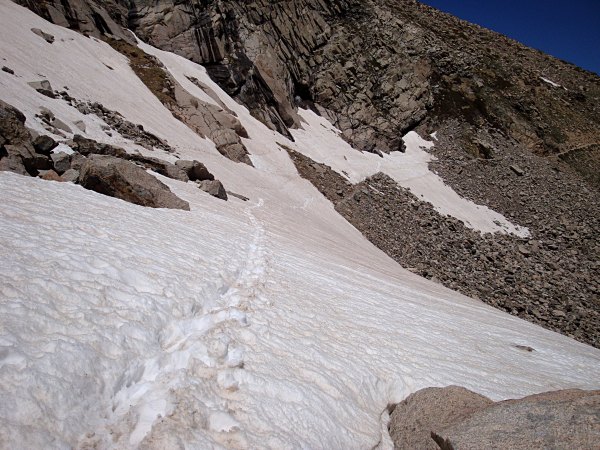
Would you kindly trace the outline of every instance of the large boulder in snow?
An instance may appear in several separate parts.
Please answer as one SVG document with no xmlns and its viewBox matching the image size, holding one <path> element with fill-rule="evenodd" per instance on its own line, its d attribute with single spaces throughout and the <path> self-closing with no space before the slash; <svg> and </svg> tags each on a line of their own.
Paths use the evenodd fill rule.
<svg viewBox="0 0 600 450">
<path fill-rule="evenodd" d="M 115 197 L 138 205 L 151 207 L 189 210 L 189 204 L 172 193 L 168 187 L 140 167 L 133 163 L 116 157 L 100 155 L 92 155 L 82 165 L 79 179 L 79 183 L 86 188 L 108 196 Z"/>
<path fill-rule="evenodd" d="M 52 168 L 52 164 L 48 155 L 41 154 L 37 153 L 32 143 L 32 138 L 29 131 L 25 126 L 25 116 L 18 110 L 12 106 L 0 100 L 0 171 L 10 171 L 24 175 L 28 175 L 36 176 L 40 170 L 47 170 Z"/>
<path fill-rule="evenodd" d="M 171 163 L 157 158 L 144 156 L 140 154 L 128 154 L 127 159 L 140 164 L 146 168 L 169 178 L 185 182 L 189 181 L 187 174 L 182 169 Z"/>
<path fill-rule="evenodd" d="M 413 394 L 396 406 L 391 415 L 389 430 L 396 449 L 418 448 L 436 450 L 499 448 L 521 449 L 570 448 L 597 448 L 600 437 L 600 391 L 589 391 L 571 390 L 551 392 L 531 396 L 516 400 L 508 400 L 495 403 L 485 397 L 460 387 L 452 386 L 444 388 L 427 388 Z"/>
<path fill-rule="evenodd" d="M 568 449 L 588 449 L 597 448 L 600 444 L 600 391 L 565 390 L 534 395 L 522 399 L 499 402 L 487 408 L 477 411 L 469 417 L 433 435 L 441 449 L 461 449 L 498 448 L 520 450 L 557 448 Z"/>
<path fill-rule="evenodd" d="M 493 404 L 491 400 L 461 387 L 454 386 L 443 388 L 429 388 L 421 390 L 413 394 L 397 405 L 391 415 L 389 431 L 396 448 L 405 449 L 437 450 L 438 446 L 431 436 L 433 431 L 442 429 L 458 421 L 463 420 L 474 412 Z"/>
<path fill-rule="evenodd" d="M 88 156 L 93 154 L 113 156 L 121 158 L 127 158 L 127 153 L 124 149 L 108 144 L 98 142 L 76 134 L 73 138 L 69 145 L 72 149 L 85 156 Z"/>
<path fill-rule="evenodd" d="M 195 160 L 191 161 L 187 160 L 179 160 L 175 162 L 175 165 L 186 173 L 190 181 L 195 181 L 214 180 L 214 176 L 210 173 L 204 164 L 200 162 Z"/>
<path fill-rule="evenodd" d="M 199 188 L 214 197 L 227 201 L 228 199 L 227 193 L 223 185 L 219 180 L 206 180 L 199 183 Z"/>
</svg>

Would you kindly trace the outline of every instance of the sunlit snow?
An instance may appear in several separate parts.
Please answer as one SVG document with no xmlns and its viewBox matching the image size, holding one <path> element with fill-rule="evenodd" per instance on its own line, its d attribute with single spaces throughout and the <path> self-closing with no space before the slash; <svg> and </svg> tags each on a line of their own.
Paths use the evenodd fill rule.
<svg viewBox="0 0 600 450">
<path fill-rule="evenodd" d="M 182 157 L 203 160 L 227 188 L 251 198 L 223 202 L 199 190 L 194 184 L 158 177 L 191 206 L 191 212 L 145 208 L 87 191 L 80 186 L 0 173 L 0 266 L 4 268 L 0 291 L 0 446 L 13 449 L 105 447 L 109 448 L 392 448 L 387 431 L 387 406 L 424 387 L 458 384 L 498 400 L 559 388 L 599 388 L 600 351 L 508 315 L 421 278 L 401 268 L 340 217 L 329 203 L 310 183 L 300 178 L 280 142 L 348 174 L 354 182 L 385 166 L 386 172 L 418 194 L 420 178 L 436 183 L 426 172 L 426 142 L 414 134 L 407 136 L 408 154 L 381 158 L 347 149 L 331 125 L 304 111 L 305 125 L 293 144 L 261 125 L 209 80 L 201 66 L 145 46 L 146 51 L 156 53 L 186 90 L 208 102 L 210 97 L 184 77 L 189 74 L 207 84 L 238 116 L 251 137 L 245 141 L 256 169 L 221 158 L 211 142 L 197 136 L 175 119 L 137 79 L 123 58 L 104 44 L 48 23 L 7 0 L 0 0 L 0 36 L 3 64 L 14 69 L 18 78 L 0 71 L 0 98 L 25 111 L 28 127 L 41 128 L 34 115 L 43 104 L 68 124 L 83 117 L 61 100 L 47 99 L 25 84 L 39 71 L 56 87 L 68 85 L 74 96 L 100 101 L 174 145 Z M 88 117 L 88 136 L 135 149 L 127 139 L 103 135 L 98 121 Z M 57 38 L 51 46 L 28 30 L 37 26 Z M 492 213 L 475 208 L 463 213 L 486 224 Z M 408 160 L 421 170 L 414 181 L 401 167 Z M 458 200 L 452 211 L 460 213 L 465 204 Z M 115 69 L 104 75 L 103 61 Z M 531 353 L 516 346 L 532 347 Z"/>
<path fill-rule="evenodd" d="M 549 84 L 554 87 L 562 87 L 561 85 L 551 80 L 544 77 L 540 77 L 541 80 L 548 84 Z"/>
</svg>

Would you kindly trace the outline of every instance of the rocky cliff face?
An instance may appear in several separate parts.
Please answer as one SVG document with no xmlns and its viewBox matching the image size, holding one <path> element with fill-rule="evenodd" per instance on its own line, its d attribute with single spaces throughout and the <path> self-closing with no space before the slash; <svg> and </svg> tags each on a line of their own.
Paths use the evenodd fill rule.
<svg viewBox="0 0 600 450">
<path fill-rule="evenodd" d="M 47 20 L 59 25 L 76 30 L 86 35 L 98 37 L 105 35 L 111 35 L 128 41 L 132 43 L 136 40 L 126 30 L 130 5 L 128 0 L 109 0 L 100 2 L 96 0 L 16 0 L 14 2 L 30 9 Z"/>
<path fill-rule="evenodd" d="M 156 1 L 134 0 L 129 25 L 143 40 L 206 65 L 212 77 L 270 127 L 286 134 L 286 127 L 300 126 L 295 110 L 298 105 L 312 104 L 340 128 L 345 138 L 359 150 L 388 152 L 400 149 L 402 135 L 421 123 L 432 129 L 442 128 L 449 119 L 460 119 L 464 125 L 460 140 L 469 152 L 480 157 L 481 150 L 473 141 L 480 129 L 496 132 L 539 154 L 568 154 L 575 151 L 584 159 L 597 163 L 600 111 L 598 104 L 600 81 L 597 76 L 543 54 L 497 34 L 442 13 L 411 0 L 265 1 L 244 2 L 224 1 Z"/>
<path fill-rule="evenodd" d="M 600 165 L 600 106 L 600 79 L 593 74 L 524 46 L 498 34 L 463 21 L 411 0 L 300 0 L 239 2 L 224 0 L 112 0 L 101 5 L 92 0 L 46 1 L 18 0 L 51 20 L 89 34 L 110 34 L 125 38 L 127 34 L 116 25 L 128 26 L 142 39 L 162 49 L 174 52 L 206 66 L 211 76 L 231 95 L 249 108 L 253 115 L 271 128 L 289 137 L 288 128 L 302 126 L 296 111 L 298 106 L 312 106 L 333 122 L 353 146 L 361 151 L 386 152 L 401 150 L 401 135 L 420 125 L 428 130 L 443 129 L 449 120 L 459 120 L 462 126 L 455 142 L 474 156 L 489 158 L 491 153 L 478 143 L 497 133 L 510 142 L 543 155 L 558 155 L 593 181 Z"/>
</svg>

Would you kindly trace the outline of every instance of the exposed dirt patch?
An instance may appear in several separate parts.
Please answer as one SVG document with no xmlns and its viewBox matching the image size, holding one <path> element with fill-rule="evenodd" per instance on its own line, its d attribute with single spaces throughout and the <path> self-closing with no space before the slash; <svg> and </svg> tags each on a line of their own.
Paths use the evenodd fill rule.
<svg viewBox="0 0 600 450">
<path fill-rule="evenodd" d="M 140 79 L 148 88 L 163 104 L 167 105 L 176 103 L 173 84 L 162 63 L 155 57 L 146 53 L 138 47 L 121 40 L 108 39 L 107 42 L 117 51 L 121 53 L 128 58 L 132 69 Z"/>
</svg>

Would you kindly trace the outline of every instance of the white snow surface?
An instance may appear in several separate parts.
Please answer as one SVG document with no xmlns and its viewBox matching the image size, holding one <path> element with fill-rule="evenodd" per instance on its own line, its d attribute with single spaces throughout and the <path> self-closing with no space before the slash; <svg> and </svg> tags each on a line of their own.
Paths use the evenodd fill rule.
<svg viewBox="0 0 600 450">
<path fill-rule="evenodd" d="M 66 90 L 75 99 L 97 102 L 112 110 L 117 111 L 128 120 L 136 124 L 143 124 L 146 130 L 165 139 L 175 148 L 218 153 L 212 142 L 202 139 L 174 117 L 146 87 L 129 66 L 127 58 L 112 49 L 109 45 L 94 38 L 87 38 L 73 31 L 52 24 L 7 0 L 0 0 L 0 44 L 1 48 L 0 63 L 14 70 L 16 75 L 0 72 L 0 90 L 3 100 L 20 110 L 27 118 L 27 126 L 43 134 L 50 134 L 43 128 L 41 120 L 35 117 L 42 107 L 50 109 L 56 117 L 66 123 L 73 131 L 99 141 L 132 149 L 143 150 L 113 131 L 113 137 L 107 135 L 101 128 L 106 123 L 95 115 L 84 115 L 61 99 L 52 99 L 37 92 L 26 83 L 44 80 L 48 80 L 54 90 Z M 32 32 L 30 28 L 39 28 L 55 37 L 54 43 L 50 44 Z M 86 133 L 82 133 L 73 123 L 82 120 L 86 126 Z"/>
<path fill-rule="evenodd" d="M 562 87 L 561 85 L 549 79 L 544 77 L 540 77 L 541 80 L 548 84 L 549 84 L 554 87 Z"/>
<path fill-rule="evenodd" d="M 440 214 L 452 216 L 462 221 L 469 227 L 484 232 L 506 232 L 525 237 L 529 235 L 527 228 L 514 225 L 499 213 L 461 197 L 438 176 L 429 169 L 428 164 L 434 157 L 425 150 L 433 147 L 434 143 L 423 139 L 415 131 L 409 132 L 403 139 L 407 149 L 404 153 L 395 152 L 381 156 L 371 153 L 362 153 L 355 150 L 339 136 L 339 131 L 323 118 L 308 110 L 304 110 L 300 113 L 306 124 L 305 129 L 291 131 L 301 151 L 314 160 L 328 165 L 341 174 L 345 174 L 351 182 L 356 183 L 378 172 L 382 172 L 388 175 L 402 186 L 409 189 L 417 198 L 431 203 Z"/>
<path fill-rule="evenodd" d="M 415 135 L 407 135 L 408 154 L 379 157 L 350 150 L 332 126 L 310 112 L 302 112 L 305 129 L 295 131 L 296 144 L 267 129 L 211 82 L 201 66 L 144 45 L 143 49 L 158 56 L 186 90 L 207 102 L 211 97 L 186 79 L 186 74 L 202 80 L 236 113 L 251 137 L 245 141 L 256 168 L 232 162 L 220 156 L 210 141 L 198 137 L 165 110 L 128 68 L 126 60 L 102 43 L 48 23 L 6 0 L 0 0 L 0 62 L 16 71 L 15 77 L 0 71 L 0 97 L 25 112 L 29 126 L 42 130 L 35 116 L 42 104 L 67 123 L 86 119 L 87 136 L 136 150 L 125 138 L 104 135 L 97 120 L 81 114 L 60 100 L 47 99 L 26 85 L 38 71 L 55 86 L 68 85 L 73 96 L 99 101 L 176 146 L 180 157 L 201 159 L 228 189 L 250 197 L 250 202 L 217 200 L 193 185 L 157 176 L 192 207 L 190 212 L 144 208 L 88 191 L 79 186 L 0 173 L 0 265 L 4 268 L 0 291 L 0 449 L 74 448 L 392 448 L 387 429 L 387 406 L 424 387 L 458 384 L 498 400 L 563 388 L 599 388 L 600 351 L 508 315 L 421 278 L 401 268 L 340 217 L 311 184 L 300 178 L 280 142 L 343 172 L 354 182 L 382 169 L 417 194 L 436 196 L 449 193 L 425 172 L 427 142 Z M 468 208 L 459 197 L 451 209 L 479 227 L 492 217 L 489 211 Z M 51 46 L 28 30 L 36 26 L 58 38 Z M 435 185 L 432 195 L 424 191 L 426 182 Z M 420 172 L 412 177 L 406 167 L 411 165 Z M 521 351 L 516 345 L 533 347 L 534 352 Z M 157 151 L 154 156 L 174 159 Z"/>
</svg>

